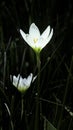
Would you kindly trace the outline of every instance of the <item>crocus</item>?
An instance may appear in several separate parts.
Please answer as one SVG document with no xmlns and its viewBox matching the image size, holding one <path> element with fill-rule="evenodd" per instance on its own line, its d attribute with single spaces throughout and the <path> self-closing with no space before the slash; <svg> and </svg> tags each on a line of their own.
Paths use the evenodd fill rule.
<svg viewBox="0 0 73 130">
<path fill-rule="evenodd" d="M 22 78 L 22 75 L 21 77 L 19 73 L 17 77 L 14 75 L 13 78 L 13 85 L 21 92 L 25 92 L 30 86 L 32 81 L 33 82 L 35 80 L 36 76 L 33 78 L 33 74 L 31 72 L 30 75 L 26 78 Z M 13 75 L 10 75 L 10 80 L 12 76 Z"/>
<path fill-rule="evenodd" d="M 21 35 L 28 45 L 34 49 L 34 51 L 39 52 L 46 46 L 51 39 L 53 35 L 53 29 L 50 28 L 50 26 L 47 27 L 45 31 L 41 34 L 40 33 L 39 28 L 34 24 L 36 23 L 32 23 L 30 26 L 29 30 L 29 34 L 27 34 L 20 29 L 20 33 Z"/>
</svg>

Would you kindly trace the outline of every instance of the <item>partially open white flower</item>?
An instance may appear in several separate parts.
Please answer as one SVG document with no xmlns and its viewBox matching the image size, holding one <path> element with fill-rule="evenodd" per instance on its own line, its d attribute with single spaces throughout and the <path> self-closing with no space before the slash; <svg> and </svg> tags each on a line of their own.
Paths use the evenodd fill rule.
<svg viewBox="0 0 73 130">
<path fill-rule="evenodd" d="M 40 52 L 48 43 L 51 39 L 53 34 L 53 30 L 52 28 L 51 30 L 49 25 L 44 32 L 40 35 L 40 32 L 38 28 L 35 24 L 36 23 L 32 23 L 30 26 L 29 30 L 29 34 L 25 34 L 20 28 L 20 33 L 25 41 L 26 41 L 28 45 L 32 47 L 34 50 L 38 52 L 39 51 Z"/>
<path fill-rule="evenodd" d="M 17 77 L 14 75 L 13 78 L 13 84 L 19 91 L 24 92 L 30 87 L 32 81 L 33 82 L 35 80 L 36 76 L 33 78 L 33 74 L 31 72 L 30 75 L 26 78 L 22 78 L 22 75 L 21 77 L 19 73 Z M 12 76 L 10 74 L 10 80 Z"/>
</svg>

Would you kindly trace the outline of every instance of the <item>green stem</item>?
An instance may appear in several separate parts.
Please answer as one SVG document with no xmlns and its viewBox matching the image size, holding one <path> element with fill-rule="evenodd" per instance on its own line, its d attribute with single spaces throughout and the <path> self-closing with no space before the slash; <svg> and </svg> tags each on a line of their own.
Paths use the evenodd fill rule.
<svg viewBox="0 0 73 130">
<path fill-rule="evenodd" d="M 35 118 L 35 128 L 33 129 L 38 130 L 41 128 L 39 128 L 40 124 L 39 121 L 40 123 L 40 101 L 39 103 L 40 95 L 40 53 L 36 53 L 37 64 L 38 72 L 38 82 L 37 86 L 36 99 L 36 105 Z"/>
<path fill-rule="evenodd" d="M 24 109 L 24 104 L 23 101 L 24 103 L 23 96 L 23 95 L 21 95 L 21 120 L 22 120 Z"/>
</svg>

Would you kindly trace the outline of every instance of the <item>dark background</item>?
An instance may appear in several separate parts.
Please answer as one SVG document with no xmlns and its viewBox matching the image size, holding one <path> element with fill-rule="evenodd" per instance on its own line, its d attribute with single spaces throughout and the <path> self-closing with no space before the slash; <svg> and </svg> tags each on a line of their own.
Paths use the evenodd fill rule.
<svg viewBox="0 0 73 130">
<path fill-rule="evenodd" d="M 42 107 L 42 112 L 45 117 L 57 128 L 59 128 L 62 130 L 71 130 L 73 129 L 72 118 L 67 111 L 63 110 L 63 112 L 60 106 L 57 110 L 57 116 L 55 113 L 57 107 L 58 106 L 51 103 L 47 103 L 47 100 L 52 102 L 62 103 L 63 105 L 67 105 L 72 112 L 73 110 L 73 57 L 72 59 L 73 51 L 73 4 L 72 0 L 8 0 L 5 1 L 4 0 L 0 1 L 0 69 L 0 103 L 1 104 L 0 111 L 1 111 L 0 118 L 0 122 L 2 125 L 3 130 L 8 130 L 9 128 L 10 118 L 9 120 L 8 114 L 6 115 L 7 111 L 5 109 L 5 105 L 4 107 L 2 103 L 7 102 L 8 104 L 7 99 L 9 100 L 9 106 L 11 105 L 11 101 L 13 94 L 15 98 L 15 107 L 16 109 L 17 103 L 18 100 L 19 104 L 20 107 L 20 103 L 19 99 L 20 95 L 15 88 L 11 88 L 13 87 L 10 81 L 10 74 L 15 75 L 19 74 L 21 71 L 21 73 L 23 77 L 27 77 L 30 72 L 34 73 L 34 75 L 37 74 L 37 70 L 35 71 L 36 62 L 35 59 L 35 54 L 31 48 L 26 44 L 20 35 L 19 31 L 20 27 L 26 33 L 28 33 L 29 28 L 30 24 L 34 22 L 38 27 L 41 33 L 45 30 L 45 28 L 49 25 L 54 29 L 54 33 L 52 38 L 50 42 L 41 52 L 41 68 L 43 68 L 41 75 L 41 98 L 46 99 L 46 101 L 41 101 Z M 34 104 L 36 89 L 32 90 L 34 85 L 32 85 L 31 89 L 28 90 L 26 95 L 25 96 L 26 101 L 28 102 L 26 107 L 25 108 L 27 113 L 31 113 L 33 113 L 34 109 Z M 18 109 L 19 113 L 19 114 L 15 113 L 15 109 L 13 111 L 14 113 L 12 119 L 14 120 L 12 121 L 16 123 L 15 129 L 25 129 L 20 126 L 24 124 L 25 123 L 18 124 L 19 121 L 20 123 L 20 109 Z M 24 62 L 23 60 L 24 65 L 23 66 L 21 70 L 22 57 L 25 52 Z M 31 114 L 29 114 L 28 118 L 30 123 L 31 118 Z M 51 59 L 49 63 L 48 58 L 51 57 Z M 4 83 L 5 88 L 3 88 L 2 83 Z M 59 123 L 61 119 L 61 123 L 59 127 L 59 124 Z M 62 112 L 62 116 L 61 118 L 61 114 Z M 33 119 L 32 117 L 32 121 L 33 123 Z M 43 125 L 42 127 L 41 127 L 43 130 Z M 44 69 L 43 67 L 45 65 Z M 57 100 L 58 98 L 59 102 Z M 5 54 L 6 51 L 6 56 Z M 35 85 L 36 87 L 36 82 Z M 67 87 L 67 92 L 66 90 Z M 32 130 L 32 126 L 31 129 Z"/>
</svg>

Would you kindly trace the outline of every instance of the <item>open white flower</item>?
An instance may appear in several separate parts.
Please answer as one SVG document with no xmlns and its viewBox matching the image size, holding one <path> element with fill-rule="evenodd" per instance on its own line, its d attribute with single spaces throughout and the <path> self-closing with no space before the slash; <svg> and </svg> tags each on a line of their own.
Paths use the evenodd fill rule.
<svg viewBox="0 0 73 130">
<path fill-rule="evenodd" d="M 13 78 L 13 84 L 19 91 L 24 92 L 30 87 L 32 81 L 33 82 L 35 80 L 36 76 L 33 78 L 33 74 L 31 72 L 30 75 L 26 78 L 22 78 L 22 75 L 21 77 L 19 73 L 17 77 L 14 75 Z M 10 79 L 12 80 L 12 77 L 11 79 L 12 75 L 10 75 Z"/>
<path fill-rule="evenodd" d="M 38 52 L 39 51 L 40 52 L 48 43 L 51 39 L 53 34 L 53 30 L 52 28 L 51 30 L 49 25 L 44 32 L 40 35 L 40 32 L 38 28 L 35 24 L 36 23 L 32 23 L 30 26 L 29 30 L 29 34 L 25 34 L 20 28 L 20 33 L 25 41 L 26 41 L 28 45 L 34 49 L 34 50 Z"/>
</svg>

